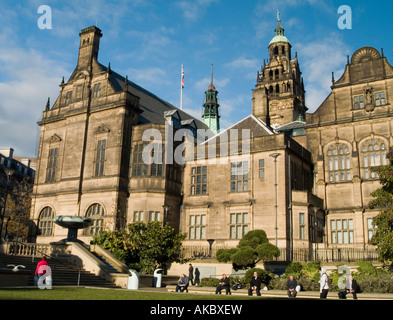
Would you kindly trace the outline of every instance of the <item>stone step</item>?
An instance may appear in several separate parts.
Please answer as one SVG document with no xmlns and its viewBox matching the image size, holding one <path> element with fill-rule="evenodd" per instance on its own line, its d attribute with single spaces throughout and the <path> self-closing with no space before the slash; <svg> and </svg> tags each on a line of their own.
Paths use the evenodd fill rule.
<svg viewBox="0 0 393 320">
<path fill-rule="evenodd" d="M 78 267 L 49 257 L 47 260 L 52 272 L 52 285 L 57 286 L 75 286 L 79 284 L 81 286 L 98 286 L 102 287 L 119 288 L 115 284 L 96 275 Z M 34 285 L 34 275 L 37 263 L 42 259 L 37 257 L 33 261 L 32 257 L 15 256 L 0 254 L 0 268 L 7 268 L 7 265 L 11 264 L 16 265 L 24 265 L 23 270 L 30 271 L 32 276 L 29 279 L 29 285 Z"/>
</svg>

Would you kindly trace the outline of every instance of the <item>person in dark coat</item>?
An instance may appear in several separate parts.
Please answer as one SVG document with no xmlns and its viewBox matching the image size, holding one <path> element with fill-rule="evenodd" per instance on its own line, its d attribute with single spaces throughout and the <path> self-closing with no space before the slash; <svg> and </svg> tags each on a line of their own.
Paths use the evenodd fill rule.
<svg viewBox="0 0 393 320">
<path fill-rule="evenodd" d="M 359 287 L 358 286 L 357 281 L 352 277 L 354 276 L 350 275 L 346 282 L 346 287 L 345 285 L 346 292 L 346 294 L 351 293 L 352 293 L 353 297 L 353 299 L 357 299 L 357 292 Z"/>
<path fill-rule="evenodd" d="M 189 265 L 189 270 L 188 268 L 189 273 L 188 277 L 190 282 L 193 287 L 194 283 L 194 269 L 191 263 Z"/>
<path fill-rule="evenodd" d="M 230 283 L 229 278 L 227 278 L 226 274 L 223 274 L 222 277 L 221 281 L 220 279 L 220 283 L 216 288 L 216 294 L 221 294 L 221 290 L 225 289 L 226 291 L 226 295 L 230 294 Z"/>
<path fill-rule="evenodd" d="M 287 289 L 288 289 L 287 293 L 289 298 L 295 298 L 297 294 L 296 288 L 297 286 L 297 281 L 292 274 L 289 278 L 287 281 Z"/>
<path fill-rule="evenodd" d="M 261 288 L 262 283 L 261 279 L 258 275 L 257 272 L 254 272 L 254 274 L 252 278 L 251 279 L 250 283 L 250 287 L 248 290 L 248 295 L 251 296 L 252 296 L 254 289 L 256 292 L 257 296 L 261 296 L 260 290 Z"/>
</svg>

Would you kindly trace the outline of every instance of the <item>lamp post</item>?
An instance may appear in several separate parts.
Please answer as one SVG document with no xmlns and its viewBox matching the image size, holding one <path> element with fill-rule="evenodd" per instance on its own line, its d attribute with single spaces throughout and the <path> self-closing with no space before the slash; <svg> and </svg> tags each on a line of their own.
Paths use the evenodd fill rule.
<svg viewBox="0 0 393 320">
<path fill-rule="evenodd" d="M 314 244 L 315 256 L 315 260 L 317 260 L 318 254 L 318 228 L 317 217 L 317 213 L 319 209 L 320 208 L 316 206 L 312 206 L 312 208 L 314 212 L 314 240 L 315 246 Z"/>
<path fill-rule="evenodd" d="M 277 185 L 278 187 L 277 180 L 277 157 L 280 156 L 280 153 L 273 153 L 269 155 L 269 156 L 274 158 L 275 174 L 275 185 L 274 183 L 275 189 L 275 244 L 277 248 L 278 246 L 278 240 L 277 236 L 278 232 L 277 217 L 277 206 L 278 208 L 277 199 Z"/>
<path fill-rule="evenodd" d="M 213 239 L 207 239 L 207 240 L 209 244 L 209 258 L 213 257 L 212 256 L 212 246 L 215 240 Z"/>
<path fill-rule="evenodd" d="M 4 171 L 6 175 L 7 180 L 5 190 L 5 197 L 3 210 L 1 215 L 0 234 L 0 242 L 2 242 L 3 238 L 2 234 L 3 232 L 3 225 L 5 214 L 7 201 L 9 185 L 10 181 L 10 177 L 12 176 L 15 171 L 14 170 L 9 168 L 5 168 Z"/>
<path fill-rule="evenodd" d="M 162 206 L 164 210 L 163 225 L 164 227 L 167 222 L 167 218 L 169 210 L 170 212 L 171 206 L 167 205 L 164 205 Z"/>
</svg>

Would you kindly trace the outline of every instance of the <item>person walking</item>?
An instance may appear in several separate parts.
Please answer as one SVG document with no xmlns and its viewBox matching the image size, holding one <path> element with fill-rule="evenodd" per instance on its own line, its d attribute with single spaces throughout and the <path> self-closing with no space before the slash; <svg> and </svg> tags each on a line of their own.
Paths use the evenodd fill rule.
<svg viewBox="0 0 393 320">
<path fill-rule="evenodd" d="M 325 267 L 321 267 L 320 269 L 319 267 L 320 279 L 319 281 L 320 285 L 320 298 L 322 299 L 326 299 L 328 294 L 329 288 L 329 282 Z"/>
<path fill-rule="evenodd" d="M 189 273 L 188 277 L 190 282 L 193 287 L 194 283 L 194 269 L 191 263 L 189 265 L 189 270 L 188 268 Z"/>
</svg>

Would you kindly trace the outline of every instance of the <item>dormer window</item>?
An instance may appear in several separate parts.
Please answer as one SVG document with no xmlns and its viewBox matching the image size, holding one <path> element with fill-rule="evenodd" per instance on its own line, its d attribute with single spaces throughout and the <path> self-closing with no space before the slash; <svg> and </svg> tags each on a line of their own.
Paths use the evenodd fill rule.
<svg viewBox="0 0 393 320">
<path fill-rule="evenodd" d="M 96 83 L 95 85 L 94 83 L 93 92 L 93 98 L 97 98 L 100 97 L 101 85 L 101 83 Z"/>
</svg>

